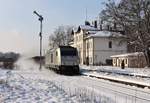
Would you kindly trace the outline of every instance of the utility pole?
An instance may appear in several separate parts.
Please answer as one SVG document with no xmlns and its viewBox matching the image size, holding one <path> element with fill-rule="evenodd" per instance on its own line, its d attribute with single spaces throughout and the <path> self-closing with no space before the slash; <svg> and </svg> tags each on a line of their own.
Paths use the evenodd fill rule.
<svg viewBox="0 0 150 103">
<path fill-rule="evenodd" d="M 35 10 L 33 13 L 37 15 L 39 18 L 38 20 L 40 21 L 40 31 L 39 35 L 40 39 L 40 70 L 42 67 L 42 25 L 43 19 L 42 15 L 38 14 Z"/>
</svg>

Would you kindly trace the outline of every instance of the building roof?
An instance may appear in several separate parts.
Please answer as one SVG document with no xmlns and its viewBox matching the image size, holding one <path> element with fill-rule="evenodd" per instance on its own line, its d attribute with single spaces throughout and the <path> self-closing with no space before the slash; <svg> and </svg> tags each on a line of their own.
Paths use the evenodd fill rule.
<svg viewBox="0 0 150 103">
<path fill-rule="evenodd" d="M 99 31 L 99 29 L 94 27 L 95 26 L 85 25 L 79 25 L 81 26 L 77 26 L 79 27 L 77 28 L 72 29 L 75 31 L 73 32 L 79 32 L 80 30 L 91 31 Z"/>
<path fill-rule="evenodd" d="M 113 58 L 114 57 L 129 57 L 142 56 L 144 55 L 143 52 L 135 52 L 133 53 L 129 53 L 117 55 L 110 56 Z"/>
<path fill-rule="evenodd" d="M 93 27 L 95 26 L 85 25 L 80 25 L 79 27 L 84 30 L 93 31 L 98 31 L 100 29 Z"/>
<path fill-rule="evenodd" d="M 68 46 L 60 45 L 59 48 L 75 48 L 71 46 Z"/>
<path fill-rule="evenodd" d="M 88 31 L 85 33 L 92 35 L 93 34 L 95 34 L 100 31 Z"/>
<path fill-rule="evenodd" d="M 115 37 L 116 38 L 121 37 L 125 37 L 127 36 L 120 34 L 122 33 L 110 31 L 95 31 L 95 34 L 94 31 L 89 31 L 88 35 L 89 34 L 90 35 L 86 38 L 102 38 Z"/>
<path fill-rule="evenodd" d="M 95 34 L 90 36 L 95 37 L 122 37 L 123 35 L 118 32 L 106 31 L 100 31 Z"/>
</svg>

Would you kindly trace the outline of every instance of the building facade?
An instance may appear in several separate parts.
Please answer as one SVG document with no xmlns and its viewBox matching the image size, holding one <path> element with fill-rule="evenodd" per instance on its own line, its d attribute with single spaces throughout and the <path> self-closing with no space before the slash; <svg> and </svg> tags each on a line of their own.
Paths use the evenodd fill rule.
<svg viewBox="0 0 150 103">
<path fill-rule="evenodd" d="M 109 57 L 112 55 L 113 55 L 125 53 L 127 52 L 127 45 L 126 41 L 123 41 L 124 36 L 123 36 L 119 33 L 107 31 L 100 31 L 95 34 L 91 35 L 89 35 L 85 40 L 87 49 L 86 47 L 86 58 L 89 58 L 86 61 L 89 63 L 87 64 L 96 65 L 101 65 L 105 64 L 110 65 L 112 64 L 112 58 Z"/>
<path fill-rule="evenodd" d="M 128 53 L 119 55 L 115 55 L 111 56 L 113 60 L 113 66 L 120 67 L 121 67 L 121 65 L 123 62 L 125 67 L 134 68 L 141 68 L 145 67 L 147 63 L 146 64 L 146 60 L 144 54 L 141 52 L 136 52 L 134 53 Z"/>
<path fill-rule="evenodd" d="M 99 29 L 93 27 L 88 25 L 80 25 L 77 29 L 73 31 L 73 40 L 71 44 L 70 42 L 70 45 L 76 48 L 77 48 L 80 62 L 80 64 L 85 64 L 86 62 L 86 42 L 85 38 L 86 38 L 88 34 L 86 33 L 90 31 L 95 32 L 99 31 Z"/>
<path fill-rule="evenodd" d="M 123 40 L 126 37 L 121 34 L 116 32 L 107 31 L 103 31 L 99 29 L 94 27 L 95 26 L 86 25 L 77 27 L 77 30 L 74 30 L 73 35 L 73 40 L 71 44 L 71 46 L 75 47 L 77 48 L 80 61 L 80 64 L 98 65 L 108 64 L 112 64 L 112 58 L 109 56 L 114 55 L 125 53 L 127 52 L 127 42 Z"/>
</svg>

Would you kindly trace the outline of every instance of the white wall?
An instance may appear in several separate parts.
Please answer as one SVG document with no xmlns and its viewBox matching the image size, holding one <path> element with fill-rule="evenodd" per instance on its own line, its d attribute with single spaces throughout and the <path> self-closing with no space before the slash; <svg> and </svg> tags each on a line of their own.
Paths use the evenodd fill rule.
<svg viewBox="0 0 150 103">
<path fill-rule="evenodd" d="M 80 59 L 80 64 L 83 64 L 85 60 L 85 51 L 86 53 L 85 46 L 85 41 L 83 41 L 83 33 L 85 33 L 81 30 L 79 33 L 75 33 L 74 36 L 74 42 L 73 47 L 77 48 L 79 57 Z"/>
<path fill-rule="evenodd" d="M 77 48 L 79 57 L 80 59 L 80 64 L 84 64 L 82 63 L 86 62 L 86 57 L 89 57 L 89 64 L 93 64 L 100 63 L 100 62 L 104 64 L 106 63 L 106 59 L 113 59 L 111 58 L 110 57 L 110 56 L 125 53 L 127 52 L 127 43 L 125 41 L 120 43 L 120 41 L 123 39 L 119 38 L 103 37 L 92 37 L 88 38 L 85 40 L 84 36 L 87 36 L 83 34 L 86 33 L 82 30 L 79 32 L 74 34 L 74 42 L 73 46 Z M 109 41 L 113 42 L 112 43 L 112 48 L 109 48 Z M 87 44 L 89 44 L 89 48 L 87 50 Z"/>
<path fill-rule="evenodd" d="M 94 63 L 101 62 L 105 64 L 106 63 L 106 59 L 111 59 L 110 56 L 119 54 L 126 53 L 127 51 L 127 44 L 128 43 L 124 42 L 119 45 L 119 43 L 121 39 L 115 38 L 117 39 L 112 38 L 114 39 L 108 38 L 94 38 Z M 112 48 L 109 48 L 109 41 L 113 42 L 112 43 Z"/>
<path fill-rule="evenodd" d="M 90 38 L 86 40 L 86 57 L 89 57 L 89 64 L 93 64 L 93 38 Z M 87 47 L 88 44 L 88 49 Z"/>
</svg>

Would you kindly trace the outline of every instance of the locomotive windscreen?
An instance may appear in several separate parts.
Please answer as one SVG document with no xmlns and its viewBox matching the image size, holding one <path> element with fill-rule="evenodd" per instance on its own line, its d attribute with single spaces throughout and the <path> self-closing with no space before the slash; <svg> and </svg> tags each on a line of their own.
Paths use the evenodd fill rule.
<svg viewBox="0 0 150 103">
<path fill-rule="evenodd" d="M 61 51 L 61 55 L 64 56 L 77 56 L 77 53 L 76 49 L 65 49 L 67 50 L 63 49 Z"/>
</svg>

